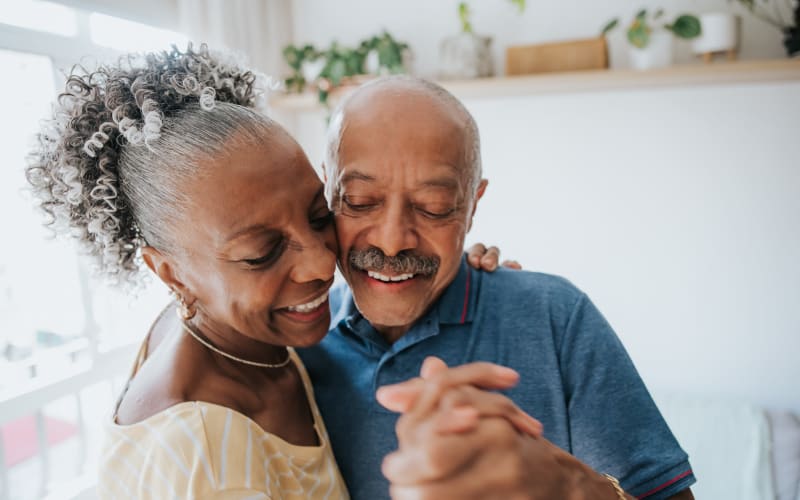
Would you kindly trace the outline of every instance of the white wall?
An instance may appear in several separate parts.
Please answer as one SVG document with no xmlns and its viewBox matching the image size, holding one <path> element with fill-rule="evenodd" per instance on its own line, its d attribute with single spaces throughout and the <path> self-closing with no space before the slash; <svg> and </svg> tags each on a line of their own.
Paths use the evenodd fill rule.
<svg viewBox="0 0 800 500">
<path fill-rule="evenodd" d="M 526 269 L 564 275 L 588 293 L 616 329 L 649 386 L 654 390 L 716 395 L 750 400 L 775 408 L 800 409 L 800 143 L 796 118 L 800 113 L 800 82 L 570 94 L 465 101 L 481 128 L 485 175 L 491 182 L 478 211 L 469 240 L 500 245 L 505 256 L 521 261 Z M 301 115 L 294 130 L 316 165 L 321 160 L 323 115 Z"/>
<path fill-rule="evenodd" d="M 470 240 L 501 245 L 505 255 L 520 260 L 526 268 L 565 275 L 590 295 L 619 333 L 648 385 L 656 391 L 674 391 L 749 399 L 771 407 L 800 409 L 800 141 L 796 119 L 800 114 L 800 82 L 571 94 L 466 101 L 481 127 L 485 169 L 491 185 L 480 206 Z M 416 52 L 418 73 L 434 74 L 438 39 L 458 29 L 452 1 L 371 2 L 295 0 L 295 41 L 327 44 L 335 33 L 341 42 L 352 42 L 384 27 L 400 38 L 409 39 Z M 641 3 L 619 0 L 604 2 L 529 0 L 529 9 L 521 19 L 503 0 L 473 0 L 476 30 L 496 33 L 499 45 L 592 35 L 609 16 L 634 12 Z M 779 36 L 752 18 L 744 23 L 744 57 L 783 57 Z M 293 129 L 316 165 L 322 157 L 322 115 L 309 113 L 296 118 Z M 700 0 L 663 2 L 673 12 L 728 8 L 726 1 Z"/>
<path fill-rule="evenodd" d="M 319 48 L 326 48 L 334 39 L 344 44 L 352 44 L 385 28 L 396 38 L 410 43 L 414 54 L 414 72 L 423 76 L 436 76 L 439 41 L 446 36 L 457 33 L 460 29 L 457 13 L 458 0 L 408 0 L 400 1 L 378 0 L 293 0 L 295 43 L 312 43 Z M 474 32 L 494 36 L 494 53 L 498 74 L 503 74 L 504 48 L 508 46 L 596 36 L 609 19 L 620 16 L 625 23 L 643 6 L 653 10 L 662 6 L 670 16 L 686 12 L 701 13 L 721 10 L 745 13 L 735 2 L 726 0 L 617 0 L 596 1 L 584 0 L 528 0 L 526 10 L 521 16 L 508 0 L 471 0 Z M 741 58 L 781 57 L 784 53 L 779 32 L 751 15 L 743 15 Z M 627 65 L 623 30 L 619 28 L 610 40 L 612 65 L 619 68 Z M 687 42 L 676 42 L 676 61 L 683 62 L 692 60 Z"/>
<path fill-rule="evenodd" d="M 654 389 L 747 398 L 773 407 L 800 409 L 800 147 L 796 117 L 800 115 L 800 83 L 613 92 L 467 101 L 481 128 L 485 174 L 491 183 L 480 205 L 470 239 L 499 244 L 507 257 L 518 258 L 526 268 L 565 275 L 592 297 L 622 338 L 645 380 Z"/>
</svg>

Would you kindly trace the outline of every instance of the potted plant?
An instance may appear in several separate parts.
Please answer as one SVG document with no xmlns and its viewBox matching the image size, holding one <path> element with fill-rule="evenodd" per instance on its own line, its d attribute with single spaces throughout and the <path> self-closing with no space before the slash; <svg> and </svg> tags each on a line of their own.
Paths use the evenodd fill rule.
<svg viewBox="0 0 800 500">
<path fill-rule="evenodd" d="M 311 45 L 307 45 L 300 47 L 289 45 L 283 49 L 283 57 L 293 72 L 284 81 L 287 91 L 292 92 L 302 92 L 305 88 L 308 81 L 314 78 L 307 78 L 307 72 L 303 69 L 308 67 L 308 63 L 317 59 L 319 54 Z"/>
<path fill-rule="evenodd" d="M 712 61 L 715 54 L 720 53 L 726 54 L 729 60 L 735 60 L 739 41 L 739 17 L 730 12 L 711 12 L 700 15 L 702 33 L 692 41 L 692 51 L 697 55 L 702 56 L 707 63 Z"/>
<path fill-rule="evenodd" d="M 361 48 L 366 51 L 365 65 L 364 70 L 370 74 L 395 74 L 407 72 L 410 58 L 410 53 L 408 44 L 396 40 L 385 30 L 381 35 L 370 38 L 361 42 Z"/>
<path fill-rule="evenodd" d="M 311 87 L 317 92 L 320 103 L 326 104 L 331 91 L 349 82 L 358 83 L 371 74 L 381 74 L 402 73 L 406 71 L 407 62 L 410 57 L 407 44 L 394 39 L 387 31 L 364 40 L 354 47 L 345 47 L 334 41 L 326 51 L 320 51 L 309 45 L 298 47 L 291 45 L 284 48 L 283 55 L 293 73 L 284 80 L 288 92 L 303 92 L 307 87 Z"/>
<path fill-rule="evenodd" d="M 649 69 L 669 66 L 672 62 L 673 57 L 672 40 L 673 35 L 683 39 L 691 39 L 697 37 L 702 32 L 700 20 L 696 16 L 688 14 L 679 15 L 672 23 L 661 24 L 660 21 L 664 15 L 663 9 L 659 9 L 650 18 L 647 9 L 642 9 L 636 15 L 627 29 L 626 33 L 630 48 L 629 54 L 631 66 L 636 69 Z M 602 29 L 602 34 L 605 35 L 612 31 L 619 23 L 619 19 L 613 19 Z"/>
<path fill-rule="evenodd" d="M 800 53 L 800 3 L 795 0 L 735 0 L 740 4 L 744 6 L 752 15 L 771 25 L 782 32 L 784 36 L 784 46 L 789 57 L 797 57 Z"/>
<path fill-rule="evenodd" d="M 477 35 L 473 30 L 471 19 L 472 11 L 467 2 L 463 1 L 458 4 L 458 15 L 462 30 L 459 34 L 445 38 L 440 44 L 439 59 L 439 77 L 443 79 L 464 79 L 493 76 L 494 66 L 491 49 L 492 37 Z M 510 0 L 522 13 L 525 8 L 525 0 Z"/>
</svg>

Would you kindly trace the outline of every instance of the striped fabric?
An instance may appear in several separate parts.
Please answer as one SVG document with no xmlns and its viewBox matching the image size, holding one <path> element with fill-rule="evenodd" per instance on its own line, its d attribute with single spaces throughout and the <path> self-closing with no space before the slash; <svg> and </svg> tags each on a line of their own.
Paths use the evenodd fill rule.
<svg viewBox="0 0 800 500">
<path fill-rule="evenodd" d="M 100 498 L 119 499 L 260 499 L 312 499 L 331 500 L 349 498 L 331 451 L 328 436 L 315 402 L 309 377 L 293 349 L 291 355 L 300 372 L 310 404 L 321 446 L 297 446 L 265 431 L 248 417 L 227 407 L 200 401 L 179 403 L 142 421 L 129 425 L 118 425 L 111 418 L 107 425 L 107 436 L 100 462 L 98 493 Z"/>
</svg>

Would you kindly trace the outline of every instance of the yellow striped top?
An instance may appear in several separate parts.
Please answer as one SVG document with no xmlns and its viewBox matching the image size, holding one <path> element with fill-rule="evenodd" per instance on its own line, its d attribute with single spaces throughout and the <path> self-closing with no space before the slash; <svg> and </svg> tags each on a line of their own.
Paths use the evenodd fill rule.
<svg viewBox="0 0 800 500">
<path fill-rule="evenodd" d="M 290 349 L 290 354 L 300 373 L 313 415 L 314 426 L 321 444 L 317 446 L 297 446 L 265 431 L 249 417 L 232 409 L 211 403 L 198 401 L 180 403 L 134 424 L 120 425 L 112 417 L 107 424 L 107 434 L 101 457 L 97 492 L 100 498 L 173 499 L 313 499 L 335 500 L 349 498 L 332 453 L 327 433 L 315 401 L 310 381 L 303 365 L 296 353 Z"/>
</svg>

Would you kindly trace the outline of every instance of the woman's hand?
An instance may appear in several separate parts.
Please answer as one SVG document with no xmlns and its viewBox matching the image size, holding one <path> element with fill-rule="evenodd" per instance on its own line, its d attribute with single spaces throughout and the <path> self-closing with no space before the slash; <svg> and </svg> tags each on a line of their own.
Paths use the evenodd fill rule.
<svg viewBox="0 0 800 500">
<path fill-rule="evenodd" d="M 498 247 L 492 246 L 488 248 L 481 243 L 477 243 L 467 248 L 467 260 L 470 265 L 476 269 L 492 272 L 497 269 L 500 257 L 500 251 Z M 522 269 L 521 265 L 516 260 L 506 260 L 502 262 L 502 266 L 505 267 L 518 270 Z"/>
</svg>

